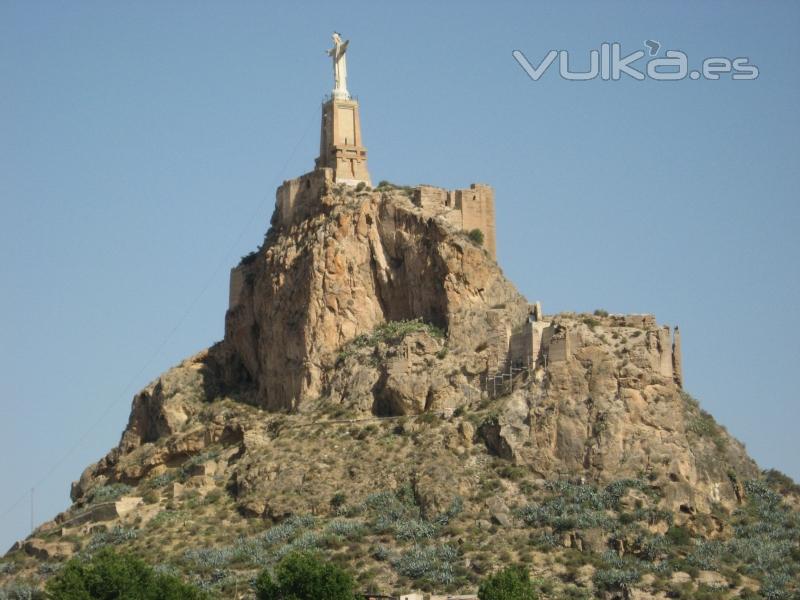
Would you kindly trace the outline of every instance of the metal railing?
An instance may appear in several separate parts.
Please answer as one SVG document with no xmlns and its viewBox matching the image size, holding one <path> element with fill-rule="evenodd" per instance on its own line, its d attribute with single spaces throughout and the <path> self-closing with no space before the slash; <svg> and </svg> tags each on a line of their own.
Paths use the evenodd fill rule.
<svg viewBox="0 0 800 600">
<path fill-rule="evenodd" d="M 502 364 L 502 368 L 491 375 L 487 374 L 483 380 L 482 388 L 487 393 L 490 398 L 495 398 L 511 394 L 515 389 L 519 389 L 522 385 L 530 380 L 530 376 L 536 366 L 537 361 L 535 357 L 529 356 L 522 359 L 507 359 Z M 518 382 L 520 375 L 523 382 Z"/>
</svg>

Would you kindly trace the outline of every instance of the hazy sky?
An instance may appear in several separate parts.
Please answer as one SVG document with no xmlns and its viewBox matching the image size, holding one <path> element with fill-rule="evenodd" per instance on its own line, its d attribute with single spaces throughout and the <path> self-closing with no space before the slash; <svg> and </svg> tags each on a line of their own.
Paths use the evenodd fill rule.
<svg viewBox="0 0 800 600">
<path fill-rule="evenodd" d="M 760 464 L 800 477 L 797 388 L 800 329 L 798 169 L 800 6 L 797 2 L 658 3 L 296 2 L 6 2 L 0 3 L 0 281 L 0 457 L 0 546 L 7 547 L 30 528 L 29 489 L 35 485 L 35 520 L 49 519 L 68 505 L 69 482 L 116 444 L 126 421 L 132 395 L 165 369 L 222 337 L 229 267 L 259 244 L 267 227 L 279 181 L 309 171 L 317 154 L 320 102 L 333 83 L 326 51 L 334 28 L 349 39 L 349 88 L 360 100 L 363 133 L 373 179 L 458 187 L 480 180 L 496 189 L 498 262 L 530 300 L 541 300 L 546 312 L 605 308 L 614 312 L 653 312 L 662 323 L 681 326 L 686 389 L 748 447 Z M 559 79 L 556 64 L 538 81 L 532 81 L 511 57 L 516 48 L 537 62 L 550 50 L 567 49 L 576 69 L 588 66 L 590 50 L 618 41 L 627 55 L 651 39 L 688 55 L 692 69 L 708 57 L 748 57 L 761 73 L 755 81 L 601 81 L 571 82 Z"/>
</svg>

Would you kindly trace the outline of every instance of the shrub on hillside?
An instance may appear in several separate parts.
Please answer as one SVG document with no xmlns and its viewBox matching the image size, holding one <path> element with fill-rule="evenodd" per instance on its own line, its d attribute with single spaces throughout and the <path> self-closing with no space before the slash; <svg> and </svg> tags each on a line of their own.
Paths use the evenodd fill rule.
<svg viewBox="0 0 800 600">
<path fill-rule="evenodd" d="M 330 505 L 332 509 L 336 510 L 345 505 L 347 498 L 346 494 L 343 492 L 338 492 L 332 496 L 330 500 Z"/>
<path fill-rule="evenodd" d="M 557 532 L 568 531 L 576 528 L 583 529 L 599 527 L 609 530 L 614 526 L 614 519 L 609 515 L 609 511 L 618 510 L 620 501 L 628 489 L 646 490 L 646 485 L 643 481 L 635 479 L 624 479 L 615 481 L 600 489 L 588 484 L 577 484 L 564 481 L 548 482 L 546 488 L 550 495 L 540 502 L 527 505 L 517 511 L 518 516 L 528 525 L 539 527 L 550 527 Z"/>
<path fill-rule="evenodd" d="M 437 584 L 449 584 L 455 581 L 458 557 L 458 551 L 452 546 L 446 544 L 439 546 L 415 546 L 404 552 L 392 561 L 392 565 L 400 575 L 419 581 L 425 581 Z"/>
<path fill-rule="evenodd" d="M 339 361 L 343 360 L 354 354 L 359 348 L 375 348 L 379 343 L 395 344 L 411 333 L 422 331 L 437 339 L 444 339 L 446 335 L 445 331 L 434 325 L 425 322 L 420 318 L 408 320 L 390 321 L 376 327 L 371 334 L 361 334 L 343 346 L 337 357 Z"/>
<path fill-rule="evenodd" d="M 354 600 L 354 582 L 350 574 L 337 566 L 311 554 L 296 553 L 287 556 L 276 566 L 274 577 L 265 569 L 257 579 L 255 585 L 258 600 L 339 600 Z"/>
<path fill-rule="evenodd" d="M 476 228 L 471 230 L 467 233 L 468 238 L 476 244 L 482 246 L 484 242 L 484 234 L 481 230 Z"/>
<path fill-rule="evenodd" d="M 242 256 L 239 265 L 248 265 L 252 263 L 256 260 L 259 251 L 252 251 L 246 255 Z"/>
<path fill-rule="evenodd" d="M 90 491 L 88 500 L 91 504 L 114 501 L 131 492 L 132 488 L 128 485 L 120 483 L 112 483 L 114 484 L 102 485 L 97 487 Z"/>
<path fill-rule="evenodd" d="M 800 485 L 793 481 L 792 478 L 776 469 L 768 469 L 763 472 L 765 482 L 773 489 L 783 495 L 792 494 L 800 495 Z"/>
<path fill-rule="evenodd" d="M 593 578 L 594 585 L 599 589 L 612 591 L 619 590 L 629 590 L 631 585 L 640 580 L 640 574 L 635 568 L 619 568 L 614 567 L 610 568 L 602 568 L 595 571 Z"/>
<path fill-rule="evenodd" d="M 76 558 L 69 561 L 60 572 L 48 581 L 46 588 L 49 597 L 61 600 L 101 600 L 121 598 L 128 600 L 190 600 L 206 598 L 205 594 L 193 586 L 185 583 L 173 575 L 157 572 L 141 560 L 128 554 L 115 552 L 111 549 L 103 549 L 87 560 Z"/>
<path fill-rule="evenodd" d="M 527 570 L 520 566 L 509 566 L 499 572 L 485 578 L 479 586 L 478 595 L 479 600 L 536 600 L 536 595 Z"/>
<path fill-rule="evenodd" d="M 800 528 L 800 515 L 783 502 L 781 496 L 772 490 L 764 480 L 749 480 L 744 483 L 747 503 L 734 513 L 734 537 L 726 543 L 726 553 L 736 557 L 744 563 L 740 573 L 761 579 L 762 583 L 761 594 L 767 598 L 796 598 L 800 591 L 800 548 L 797 541 L 797 532 Z"/>
<path fill-rule="evenodd" d="M 137 532 L 135 529 L 118 526 L 116 526 L 109 531 L 102 531 L 94 535 L 88 544 L 87 549 L 92 552 L 97 550 L 106 546 L 117 545 L 137 538 Z"/>
<path fill-rule="evenodd" d="M 44 600 L 46 597 L 44 593 L 33 585 L 26 583 L 14 583 L 0 588 L 0 600 Z"/>
<path fill-rule="evenodd" d="M 669 528 L 665 534 L 665 538 L 672 544 L 679 546 L 688 546 L 692 541 L 691 535 L 687 529 L 680 526 L 674 525 Z"/>
</svg>

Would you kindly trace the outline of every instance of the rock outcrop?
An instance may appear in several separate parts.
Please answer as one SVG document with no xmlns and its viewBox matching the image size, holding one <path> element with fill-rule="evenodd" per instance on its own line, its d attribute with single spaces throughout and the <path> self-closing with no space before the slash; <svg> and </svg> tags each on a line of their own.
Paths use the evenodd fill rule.
<svg viewBox="0 0 800 600">
<path fill-rule="evenodd" d="M 648 315 L 556 315 L 545 322 L 539 305 L 532 310 L 487 253 L 431 206 L 414 205 L 415 193 L 395 187 L 360 192 L 328 183 L 310 191 L 318 201 L 300 197 L 305 212 L 268 233 L 264 246 L 235 269 L 241 281 L 226 319 L 226 339 L 163 375 L 134 398 L 130 420 L 118 447 L 84 473 L 72 489 L 73 500 L 80 501 L 92 487 L 111 482 L 135 484 L 157 469 L 169 467 L 222 442 L 241 444 L 238 456 L 257 455 L 272 437 L 258 424 L 203 407 L 226 395 L 269 410 L 313 414 L 337 411 L 359 418 L 436 414 L 451 415 L 457 410 L 474 411 L 493 400 L 495 409 L 476 431 L 468 421 L 458 427 L 477 436 L 494 455 L 529 468 L 544 479 L 580 476 L 597 482 L 646 476 L 663 484 L 670 508 L 708 511 L 715 502 L 734 507 L 738 498 L 728 475 L 732 469 L 745 479 L 758 473 L 740 443 L 714 428 L 716 445 L 692 433 L 702 415 L 680 388 L 680 339 Z M 530 322 L 531 312 L 538 321 L 537 356 L 498 379 L 493 374 L 499 359 L 514 354 L 514 331 Z M 301 478 L 297 466 L 281 468 L 276 476 L 240 460 L 234 485 L 244 497 L 266 477 Z M 242 506 L 249 513 L 262 514 L 264 507 Z"/>
<path fill-rule="evenodd" d="M 726 516 L 747 504 L 747 481 L 759 478 L 759 470 L 742 447 L 683 391 L 679 333 L 658 325 L 653 315 L 545 314 L 516 291 L 487 251 L 454 225 L 439 204 L 414 201 L 434 196 L 392 186 L 359 191 L 322 180 L 294 197 L 298 204 L 268 232 L 263 246 L 234 269 L 224 340 L 166 372 L 134 397 L 129 421 L 117 447 L 85 470 L 72 488 L 73 505 L 12 550 L 27 561 L 55 561 L 109 542 L 157 553 L 155 560 L 201 561 L 194 576 L 209 586 L 223 587 L 215 561 L 247 566 L 237 577 L 252 579 L 253 569 L 295 549 L 350 540 L 356 531 L 372 536 L 358 567 L 390 587 L 399 577 L 432 581 L 403 570 L 403 556 L 461 556 L 435 581 L 462 588 L 502 561 L 532 559 L 518 548 L 555 548 L 604 557 L 587 562 L 570 580 L 587 589 L 631 590 L 625 581 L 616 588 L 592 575 L 599 560 L 612 566 L 618 558 L 648 556 L 657 563 L 667 533 L 721 541 L 734 535 Z M 213 556 L 195 538 L 205 520 L 213 521 L 214 542 L 225 547 Z M 727 582 L 719 573 L 704 570 L 703 582 Z M 276 526 L 261 537 L 246 537 L 271 523 Z M 445 546 L 432 546 L 435 535 L 447 540 Z"/>
<path fill-rule="evenodd" d="M 385 322 L 419 318 L 446 331 L 452 352 L 470 355 L 500 327 L 510 327 L 524 320 L 528 303 L 503 276 L 498 266 L 486 251 L 453 226 L 442 213 L 413 204 L 409 191 L 391 188 L 354 193 L 350 187 L 327 185 L 309 199 L 297 200 L 301 206 L 316 206 L 288 224 L 270 231 L 262 248 L 236 269 L 235 280 L 243 282 L 232 296 L 232 305 L 226 317 L 225 345 L 233 360 L 239 360 L 258 388 L 258 403 L 268 409 L 296 409 L 322 392 L 324 373 L 332 355 L 351 340 Z"/>
</svg>

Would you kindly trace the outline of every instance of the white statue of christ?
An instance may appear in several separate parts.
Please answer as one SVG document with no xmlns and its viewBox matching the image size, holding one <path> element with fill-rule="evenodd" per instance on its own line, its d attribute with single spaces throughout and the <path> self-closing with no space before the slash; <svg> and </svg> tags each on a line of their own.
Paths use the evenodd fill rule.
<svg viewBox="0 0 800 600">
<path fill-rule="evenodd" d="M 332 36 L 334 47 L 328 50 L 327 54 L 332 57 L 334 73 L 334 82 L 333 97 L 337 99 L 350 99 L 347 89 L 346 81 L 347 75 L 346 58 L 345 53 L 350 40 L 342 42 L 339 32 L 334 32 Z"/>
</svg>

